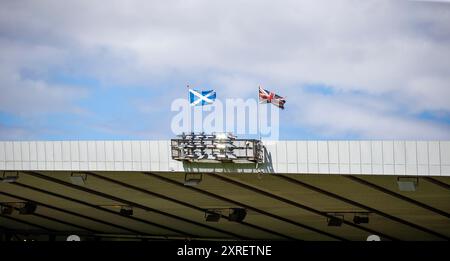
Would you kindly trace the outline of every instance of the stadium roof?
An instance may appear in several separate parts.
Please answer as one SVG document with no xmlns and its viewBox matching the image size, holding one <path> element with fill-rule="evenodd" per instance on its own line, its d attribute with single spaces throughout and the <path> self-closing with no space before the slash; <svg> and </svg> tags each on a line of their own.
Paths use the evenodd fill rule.
<svg viewBox="0 0 450 261">
<path fill-rule="evenodd" d="M 1 231 L 13 233 L 17 238 L 34 236 L 38 239 L 51 235 L 62 241 L 70 234 L 77 234 L 86 240 L 91 238 L 114 239 L 214 239 L 225 240 L 246 239 L 301 240 L 364 240 L 370 235 L 378 235 L 384 240 L 450 240 L 450 234 L 450 141 L 284 141 L 265 143 L 271 164 L 260 172 L 254 171 L 254 164 L 207 164 L 183 164 L 170 158 L 169 141 L 77 141 L 51 142 L 37 141 L 33 142 L 0 142 L 0 169 L 4 178 L 15 177 L 11 182 L 0 182 L 0 203 L 14 207 L 13 213 L 0 215 Z M 19 214 L 24 202 L 35 202 L 38 208 L 30 214 Z M 246 216 L 241 220 L 230 221 L 234 209 L 246 209 Z M 198 185 L 185 186 L 187 175 L 196 175 Z M 402 182 L 413 184 L 412 191 L 405 191 L 398 185 Z M 217 222 L 206 222 L 206 216 L 216 214 L 221 218 Z M 354 222 L 354 216 L 370 218 L 368 223 Z M 339 226 L 329 226 L 329 221 L 337 218 L 343 222 Z M 133 215 L 120 214 L 122 208 L 132 209 Z"/>
</svg>

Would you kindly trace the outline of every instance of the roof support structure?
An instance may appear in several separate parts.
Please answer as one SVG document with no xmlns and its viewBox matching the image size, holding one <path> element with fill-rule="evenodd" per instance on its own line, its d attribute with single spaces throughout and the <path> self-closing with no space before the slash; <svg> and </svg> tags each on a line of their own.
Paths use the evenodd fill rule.
<svg viewBox="0 0 450 261">
<path fill-rule="evenodd" d="M 132 190 L 138 191 L 142 193 L 176 203 L 195 210 L 205 213 L 216 214 L 213 212 L 208 210 L 183 201 L 178 200 L 161 194 L 144 189 L 116 180 L 106 177 L 89 171 L 89 175 L 108 182 L 125 187 Z M 279 236 L 286 239 L 292 240 L 296 240 L 296 239 L 280 233 L 275 231 L 270 230 L 256 225 L 254 225 L 244 221 L 238 223 L 246 226 Z M 248 237 L 235 234 L 235 233 L 224 231 L 222 233 L 226 233 L 237 238 L 245 239 L 249 239 Z M 221 218 L 229 219 L 229 217 L 225 215 L 221 214 Z"/>
<path fill-rule="evenodd" d="M 272 218 L 294 225 L 301 228 L 315 232 L 319 234 L 324 235 L 331 238 L 342 241 L 349 241 L 346 239 L 341 237 L 304 224 L 283 217 L 257 208 L 225 197 L 197 188 L 189 186 L 185 186 L 181 183 L 173 180 L 153 173 L 147 172 L 143 172 L 144 174 L 178 186 L 182 186 L 183 187 L 214 198 L 218 199 L 222 201 L 228 202 L 235 205 L 240 206 L 253 211 Z"/>
<path fill-rule="evenodd" d="M 364 209 L 370 212 L 375 213 L 386 218 L 391 220 L 413 228 L 424 232 L 429 233 L 429 229 L 425 228 L 421 226 L 402 219 L 379 210 L 357 202 L 341 196 L 311 185 L 293 178 L 289 177 L 285 175 L 274 175 L 274 176 L 284 180 L 291 183 L 301 186 L 308 189 L 319 193 L 338 200 L 349 204 L 359 208 Z M 378 235 L 383 236 L 380 232 Z"/>
</svg>

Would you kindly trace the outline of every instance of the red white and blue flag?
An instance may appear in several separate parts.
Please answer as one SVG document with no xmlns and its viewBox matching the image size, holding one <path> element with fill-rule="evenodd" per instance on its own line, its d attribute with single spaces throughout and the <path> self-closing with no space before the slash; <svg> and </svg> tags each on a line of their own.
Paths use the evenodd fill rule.
<svg viewBox="0 0 450 261">
<path fill-rule="evenodd" d="M 259 86 L 259 102 L 262 103 L 270 103 L 282 109 L 284 109 L 284 105 L 286 101 L 285 98 L 282 97 L 274 93 L 264 89 Z"/>
</svg>

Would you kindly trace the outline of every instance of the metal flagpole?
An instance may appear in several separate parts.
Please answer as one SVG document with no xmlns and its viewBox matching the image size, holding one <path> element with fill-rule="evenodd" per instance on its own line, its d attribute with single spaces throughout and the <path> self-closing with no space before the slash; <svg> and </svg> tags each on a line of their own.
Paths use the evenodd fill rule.
<svg viewBox="0 0 450 261">
<path fill-rule="evenodd" d="M 257 132 L 259 139 L 260 140 L 261 140 L 261 136 L 260 123 L 260 115 L 259 108 L 260 104 L 259 99 L 260 98 L 259 95 L 259 90 L 261 87 L 259 84 L 258 92 L 258 96 L 256 101 L 257 103 Z"/>
<path fill-rule="evenodd" d="M 188 92 L 188 101 L 189 105 L 187 106 L 189 106 L 188 117 L 189 127 L 192 134 L 193 130 L 193 125 L 191 121 L 192 121 L 191 116 L 192 109 L 191 106 L 192 108 L 190 101 L 190 89 L 189 84 L 187 84 Z"/>
</svg>

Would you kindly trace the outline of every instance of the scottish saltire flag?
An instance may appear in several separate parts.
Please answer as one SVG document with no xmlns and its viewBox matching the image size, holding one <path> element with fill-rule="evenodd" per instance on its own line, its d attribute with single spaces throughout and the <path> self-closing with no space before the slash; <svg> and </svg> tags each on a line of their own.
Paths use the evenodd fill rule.
<svg viewBox="0 0 450 261">
<path fill-rule="evenodd" d="M 216 98 L 216 92 L 213 90 L 204 91 L 192 90 L 194 89 L 189 89 L 189 98 L 190 104 L 191 106 L 195 106 L 199 105 L 201 106 L 210 104 L 214 102 Z"/>
<path fill-rule="evenodd" d="M 285 98 L 282 97 L 274 93 L 264 89 L 263 90 L 260 86 L 259 88 L 259 102 L 262 103 L 270 103 L 282 109 L 284 109 L 284 105 L 286 101 Z"/>
</svg>

